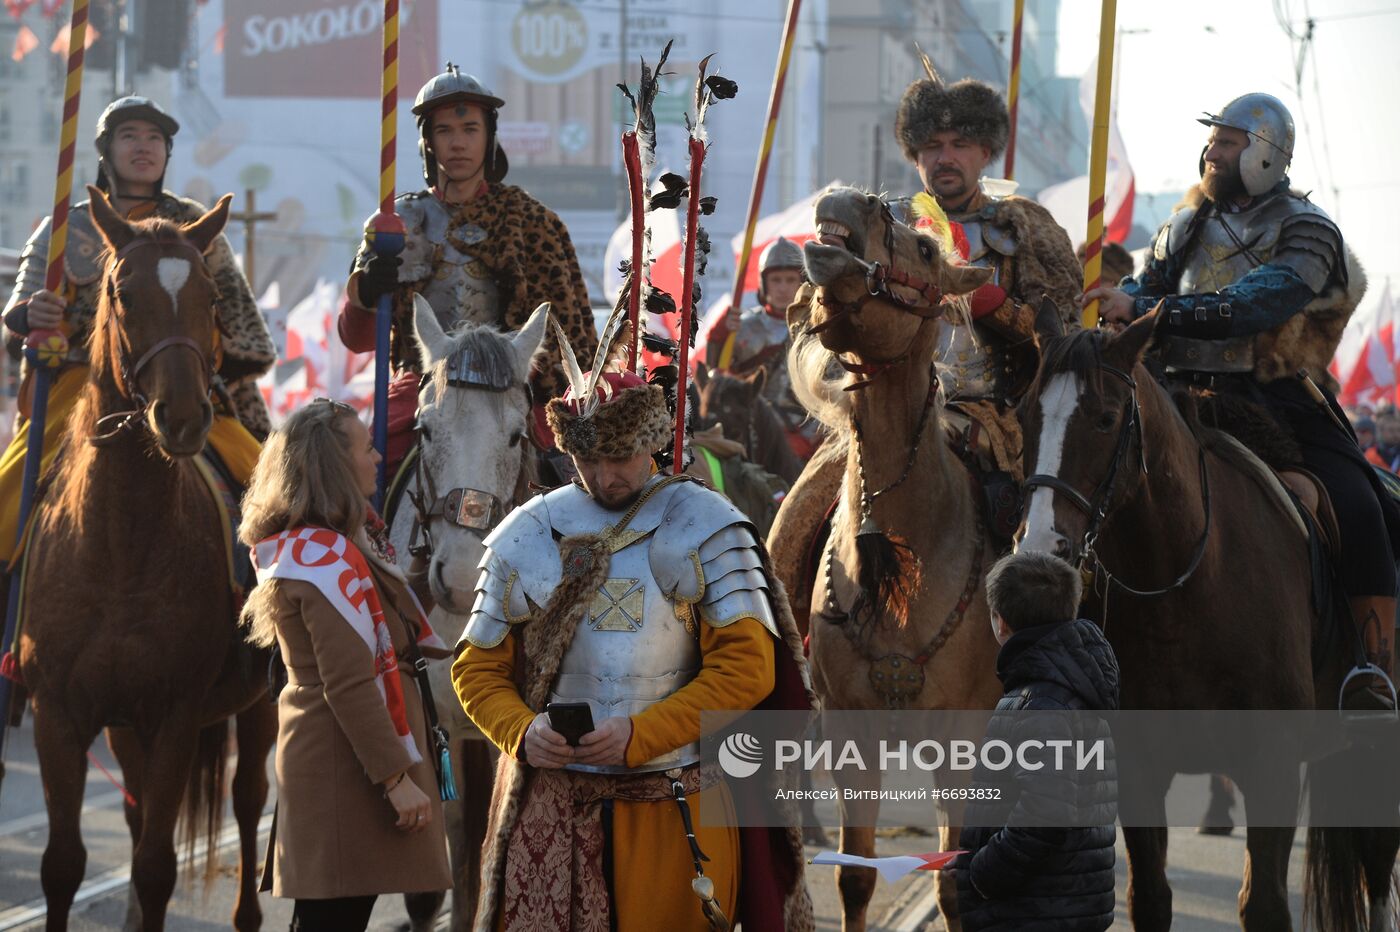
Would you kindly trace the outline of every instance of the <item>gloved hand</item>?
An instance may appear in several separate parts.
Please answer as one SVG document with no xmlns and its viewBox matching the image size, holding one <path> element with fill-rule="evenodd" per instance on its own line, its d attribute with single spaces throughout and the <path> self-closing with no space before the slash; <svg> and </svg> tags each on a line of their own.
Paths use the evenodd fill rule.
<svg viewBox="0 0 1400 932">
<path fill-rule="evenodd" d="M 363 307 L 374 310 L 381 296 L 392 292 L 399 286 L 398 270 L 403 260 L 398 256 L 383 256 L 376 254 L 371 254 L 365 266 L 358 275 L 358 300 Z"/>
</svg>

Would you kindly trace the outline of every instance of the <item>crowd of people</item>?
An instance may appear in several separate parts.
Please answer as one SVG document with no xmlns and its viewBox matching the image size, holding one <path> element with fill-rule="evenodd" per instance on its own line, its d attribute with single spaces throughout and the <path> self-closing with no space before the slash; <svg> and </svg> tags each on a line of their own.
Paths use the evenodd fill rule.
<svg viewBox="0 0 1400 932">
<path fill-rule="evenodd" d="M 380 457 L 351 408 L 318 399 L 273 431 L 252 382 L 273 364 L 271 342 L 223 237 L 205 258 L 218 290 L 224 335 L 211 445 L 244 495 L 242 532 L 258 576 L 243 613 L 253 641 L 279 654 L 287 679 L 278 692 L 277 819 L 265 882 L 275 895 L 296 899 L 293 930 L 365 929 L 376 895 L 445 889 L 450 884 L 441 799 L 445 787 L 418 660 L 451 658 L 456 699 L 501 755 L 482 874 L 481 928 L 719 929 L 810 929 L 801 840 L 692 822 L 701 802 L 733 812 L 732 788 L 700 749 L 702 711 L 814 708 L 800 636 L 782 587 L 776 585 L 762 535 L 787 484 L 759 472 L 752 515 L 706 484 L 664 474 L 655 460 L 674 438 L 674 399 L 601 349 L 569 234 L 556 214 L 505 179 L 509 162 L 496 134 L 501 97 L 452 67 L 426 84 L 415 101 L 426 187 L 398 198 L 408 243 L 400 257 L 358 252 L 339 319 L 339 336 L 352 350 L 372 347 L 375 309 L 387 298 L 393 324 L 387 460 L 391 476 L 412 448 L 425 366 L 413 321 L 419 295 L 446 333 L 469 323 L 518 329 L 543 302 L 554 318 L 529 379 L 535 402 L 525 431 L 542 449 L 546 494 L 529 497 L 489 531 L 473 606 L 455 652 L 432 633 L 421 570 L 392 548 L 370 503 Z M 949 418 L 990 483 L 1023 479 L 1015 404 L 1035 373 L 1035 304 L 1048 294 L 1063 325 L 1076 326 L 1083 297 L 1100 299 L 1106 321 L 1124 326 L 1160 307 L 1163 353 L 1192 379 L 1258 401 L 1296 430 L 1304 460 L 1333 491 L 1345 552 L 1382 549 L 1376 559 L 1348 561 L 1347 590 L 1374 617 L 1393 618 L 1395 580 L 1382 504 L 1356 469 L 1362 457 L 1294 378 L 1265 377 L 1265 362 L 1286 371 L 1283 345 L 1258 342 L 1347 283 L 1340 234 L 1328 218 L 1287 188 L 1293 124 L 1276 100 L 1255 94 L 1212 117 L 1198 201 L 1167 224 L 1139 276 L 1121 249 L 1105 252 L 1110 286 L 1082 297 L 1069 238 L 1034 201 L 989 195 L 979 179 L 1006 143 L 1005 99 L 979 81 L 946 85 L 931 75 L 906 93 L 895 133 L 926 190 L 892 207 L 914 226 L 949 232 L 961 262 L 991 269 L 994 278 L 973 294 L 969 320 L 944 327 L 936 369 Z M 956 872 L 967 928 L 1105 929 L 1113 920 L 1113 788 L 1096 784 L 1071 788 L 1097 806 L 1098 826 L 1074 831 L 1003 823 L 1004 814 L 973 812 Z M 1000 710 L 1116 708 L 1119 670 L 1097 626 L 1077 619 L 1081 582 L 1068 553 L 1009 555 L 985 579 L 1004 697 Z M 811 298 L 800 250 L 783 240 L 763 255 L 761 305 L 726 320 L 710 361 L 742 374 L 780 414 L 793 451 L 805 459 L 821 439 L 801 418 L 782 364 L 791 305 Z M 40 287 L 48 227 L 35 234 L 4 320 L 11 338 L 65 326 L 74 348 L 51 398 L 46 446 L 53 455 L 87 370 L 87 332 L 98 300 L 99 260 L 73 252 L 62 294 Z M 197 216 L 202 209 L 163 190 L 164 168 L 179 125 L 154 102 L 125 97 L 104 112 L 97 139 L 106 194 L 126 218 Z M 1400 465 L 1400 413 L 1391 408 L 1355 416 L 1364 460 L 1394 472 Z M 14 540 L 24 430 L 0 461 L 0 549 Z M 1273 251 L 1216 262 L 1218 240 L 1238 235 L 1233 223 L 1269 227 Z M 705 460 L 715 487 L 747 475 L 719 461 L 744 449 L 712 424 Z M 1388 627 L 1362 629 L 1367 662 L 1390 669 Z M 491 377 L 464 357 L 446 377 L 489 385 Z M 84 231 L 85 203 L 73 209 L 74 232 Z M 1315 354 L 1321 335 L 1295 341 Z"/>
</svg>

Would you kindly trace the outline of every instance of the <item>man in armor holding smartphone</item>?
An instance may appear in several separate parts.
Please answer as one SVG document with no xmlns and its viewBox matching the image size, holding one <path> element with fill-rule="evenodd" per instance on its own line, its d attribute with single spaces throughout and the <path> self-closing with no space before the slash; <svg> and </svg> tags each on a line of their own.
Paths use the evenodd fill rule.
<svg viewBox="0 0 1400 932">
<path fill-rule="evenodd" d="M 517 507 L 488 538 L 475 600 L 453 669 L 454 685 L 468 715 L 504 753 L 491 810 L 478 927 L 516 929 L 712 930 L 741 920 L 746 929 L 811 929 L 811 907 L 803 879 L 801 839 L 796 829 L 753 829 L 698 823 L 699 805 L 734 814 L 731 793 L 715 760 L 701 757 L 701 711 L 811 707 L 809 681 L 792 615 L 749 521 L 722 496 L 685 476 L 662 475 L 652 457 L 671 443 L 675 422 L 664 389 L 628 371 L 607 371 L 600 351 L 589 375 L 567 366 L 570 385 L 546 410 L 557 446 L 573 458 L 580 479 Z"/>
</svg>

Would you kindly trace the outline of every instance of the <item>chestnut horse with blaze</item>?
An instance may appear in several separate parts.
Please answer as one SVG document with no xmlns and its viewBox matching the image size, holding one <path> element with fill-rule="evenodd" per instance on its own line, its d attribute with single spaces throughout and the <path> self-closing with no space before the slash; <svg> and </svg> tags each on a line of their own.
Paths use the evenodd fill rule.
<svg viewBox="0 0 1400 932">
<path fill-rule="evenodd" d="M 218 342 L 214 284 L 202 258 L 227 221 L 230 197 L 184 227 L 161 219 L 130 223 L 118 215 L 101 192 L 89 186 L 92 216 L 109 249 L 90 344 L 90 378 L 74 414 L 49 496 L 37 520 L 24 579 L 26 614 L 20 642 L 20 667 L 33 701 L 35 738 L 51 830 L 40 868 L 50 930 L 64 928 L 87 861 L 80 830 L 88 748 L 105 727 L 136 805 L 125 810 L 134 845 L 128 927 L 161 930 L 178 869 L 174 836 L 183 801 L 188 841 L 203 832 L 212 858 L 222 814 L 228 718 L 237 714 L 238 762 L 232 786 L 241 843 L 240 885 L 233 923 L 241 931 L 262 925 L 256 891 L 257 825 L 267 793 L 265 759 L 276 737 L 276 709 L 266 701 L 265 662 L 246 647 L 237 627 L 237 604 L 217 504 L 196 463 L 214 419 L 210 393 Z"/>
</svg>

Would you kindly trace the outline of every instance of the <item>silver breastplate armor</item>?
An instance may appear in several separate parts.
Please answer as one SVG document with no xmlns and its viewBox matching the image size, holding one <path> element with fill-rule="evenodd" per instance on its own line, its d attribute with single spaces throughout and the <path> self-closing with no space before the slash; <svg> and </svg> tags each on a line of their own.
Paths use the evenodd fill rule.
<svg viewBox="0 0 1400 932">
<path fill-rule="evenodd" d="M 777 630 L 767 596 L 767 585 L 752 526 L 727 500 L 695 482 L 676 482 L 660 490 L 645 503 L 625 529 L 634 539 L 612 555 L 607 577 L 590 599 L 553 686 L 550 701 L 588 701 L 596 724 L 608 717 L 636 715 L 687 685 L 701 671 L 700 622 L 720 628 L 741 618 L 755 618 L 776 636 Z M 601 507 L 578 487 L 568 486 L 535 498 L 514 511 L 488 538 L 476 599 L 461 641 L 480 647 L 495 647 L 515 626 L 530 622 L 538 607 L 546 603 L 563 574 L 556 540 L 599 531 L 621 519 L 623 512 Z M 699 743 L 689 743 L 634 768 L 572 765 L 571 769 L 605 773 L 654 772 L 699 761 Z"/>
<path fill-rule="evenodd" d="M 974 333 L 973 328 L 954 324 L 945 319 L 940 330 L 933 358 L 940 387 L 947 401 L 997 399 L 1002 395 L 1001 379 L 1006 365 L 1003 355 L 987 337 Z M 1002 259 L 1014 253 L 1015 242 L 1006 232 L 988 222 L 994 207 L 989 205 L 971 214 L 950 216 L 951 220 L 961 225 L 969 245 L 969 265 L 994 269 L 992 284 L 1000 284 Z"/>
<path fill-rule="evenodd" d="M 499 324 L 501 315 L 498 287 L 484 264 L 459 250 L 453 242 L 470 247 L 486 238 L 486 230 L 464 221 L 452 227 L 452 217 L 446 205 L 432 194 L 420 192 L 399 197 L 395 205 L 408 231 L 398 276 L 401 282 L 414 285 L 433 308 L 444 331 L 451 332 L 465 322 Z"/>
<path fill-rule="evenodd" d="M 788 331 L 785 321 L 772 316 L 761 307 L 745 309 L 741 315 L 739 329 L 735 338 L 734 357 L 739 366 L 772 347 L 785 347 L 788 337 Z"/>
<path fill-rule="evenodd" d="M 1282 218 L 1266 204 L 1257 209 L 1236 213 L 1219 213 L 1212 209 L 1201 223 L 1184 262 L 1178 285 L 1178 294 L 1199 294 L 1217 292 L 1234 283 L 1255 268 L 1270 261 L 1278 241 Z"/>
<path fill-rule="evenodd" d="M 1341 238 L 1330 239 L 1336 228 L 1320 209 L 1298 196 L 1282 191 L 1266 196 L 1247 210 L 1222 213 L 1207 202 L 1196 210 L 1184 209 L 1174 214 L 1154 244 L 1154 256 L 1161 262 L 1184 251 L 1176 293 L 1184 295 L 1218 293 L 1260 266 L 1274 262 L 1291 268 L 1319 294 L 1333 278 L 1335 264 L 1340 260 Z M 1214 373 L 1252 372 L 1255 364 L 1254 336 L 1207 340 L 1171 336 L 1160 341 L 1161 359 L 1169 369 Z"/>
<path fill-rule="evenodd" d="M 644 539 L 613 554 L 607 579 L 594 597 L 563 660 L 550 702 L 589 702 L 596 724 L 609 717 L 635 715 L 689 683 L 699 671 L 701 659 L 698 638 L 677 615 L 674 604 L 663 594 L 649 566 L 649 549 Z M 647 762 L 641 769 L 656 770 L 689 765 L 699 760 L 698 746 L 687 745 Z M 571 765 L 571 769 L 599 772 L 622 772 L 627 768 Z"/>
</svg>

